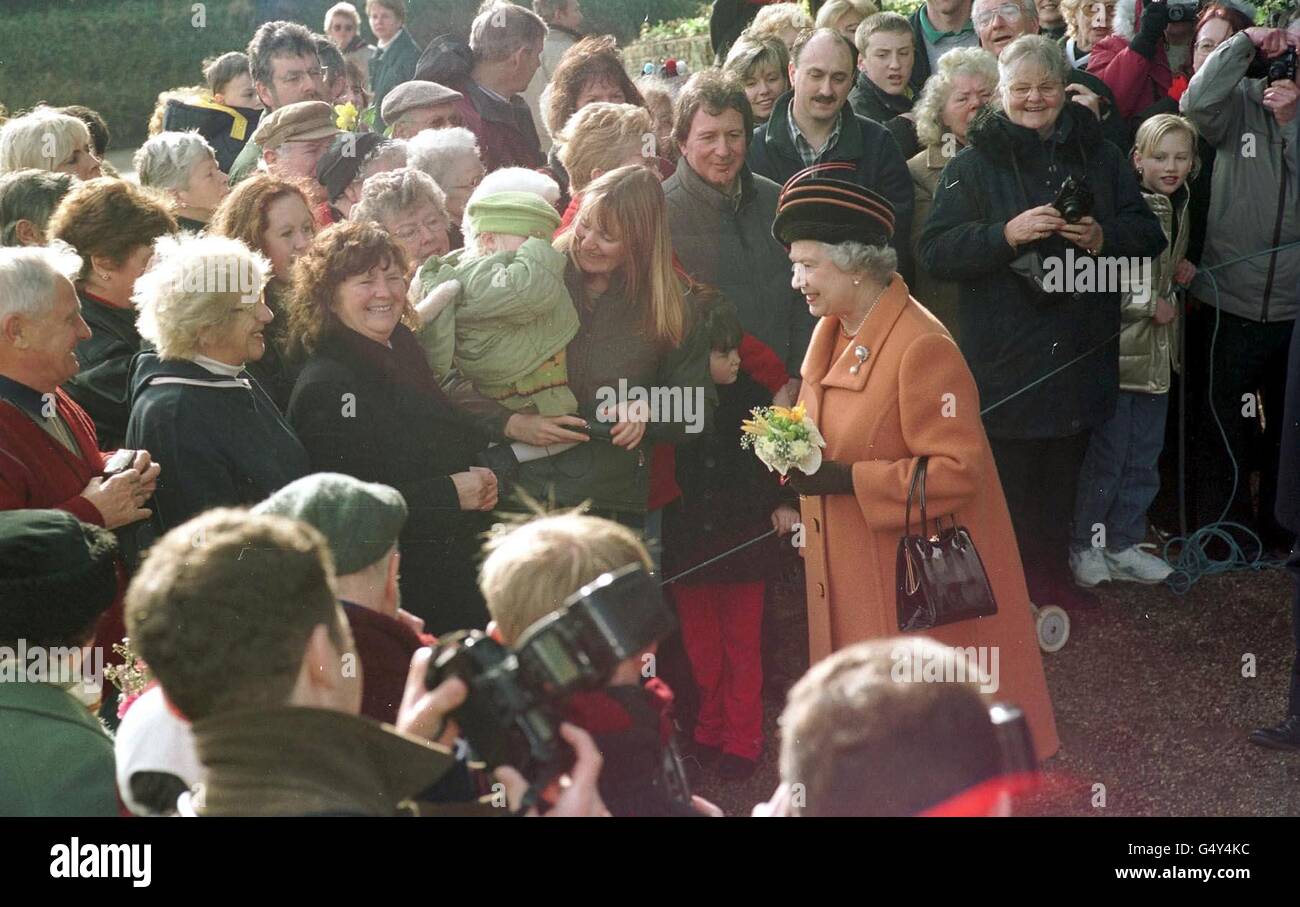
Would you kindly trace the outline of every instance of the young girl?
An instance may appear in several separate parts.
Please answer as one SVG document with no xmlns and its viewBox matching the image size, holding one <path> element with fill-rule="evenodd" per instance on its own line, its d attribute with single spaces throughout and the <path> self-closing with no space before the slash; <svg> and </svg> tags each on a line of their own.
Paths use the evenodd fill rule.
<svg viewBox="0 0 1300 907">
<path fill-rule="evenodd" d="M 1188 240 L 1188 179 L 1198 169 L 1196 128 L 1186 118 L 1163 113 L 1145 121 L 1138 130 L 1132 157 L 1145 201 L 1160 220 L 1169 244 L 1151 264 L 1150 284 L 1123 296 L 1120 347 L 1120 389 L 1115 416 L 1093 431 L 1079 480 L 1070 563 L 1077 584 L 1088 588 L 1112 579 L 1153 585 L 1166 579 L 1173 570 L 1164 560 L 1137 547 L 1146 535 L 1146 513 L 1159 488 L 1157 463 L 1163 442 L 1172 366 L 1177 361 L 1174 284 L 1187 285 L 1196 271 L 1184 257 Z"/>
</svg>

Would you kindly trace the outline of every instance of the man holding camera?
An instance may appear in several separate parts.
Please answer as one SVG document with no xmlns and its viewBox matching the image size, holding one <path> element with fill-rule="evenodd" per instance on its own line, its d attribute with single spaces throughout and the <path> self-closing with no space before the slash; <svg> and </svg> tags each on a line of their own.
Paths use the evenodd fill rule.
<svg viewBox="0 0 1300 907">
<path fill-rule="evenodd" d="M 1180 101 L 1182 111 L 1216 150 L 1205 244 L 1199 272 L 1190 287 L 1194 298 L 1212 308 L 1192 312 L 1187 325 L 1189 373 L 1213 374 L 1212 400 L 1198 394 L 1189 429 L 1187 488 L 1197 490 L 1188 503 L 1193 527 L 1225 518 L 1254 528 L 1268 548 L 1285 551 L 1292 537 L 1274 521 L 1269 504 L 1274 500 L 1282 423 L 1280 415 L 1285 389 L 1288 346 L 1298 308 L 1296 288 L 1300 283 L 1300 249 L 1275 250 L 1300 240 L 1300 217 L 1296 203 L 1298 119 L 1295 49 L 1300 43 L 1300 20 L 1286 30 L 1252 27 L 1225 40 L 1200 66 Z M 1260 474 L 1258 514 L 1253 505 L 1249 473 L 1256 467 Z M 1257 463 L 1250 462 L 1251 436 L 1262 432 L 1263 444 Z M 1257 401 L 1262 397 L 1269 411 L 1261 426 Z"/>
<path fill-rule="evenodd" d="M 216 508 L 172 530 L 155 545 L 127 593 L 128 635 L 175 708 L 192 721 L 197 753 L 208 770 L 207 781 L 181 801 L 181 812 L 202 815 L 390 815 L 422 811 L 433 784 L 444 782 L 456 763 L 448 748 L 459 730 L 445 717 L 464 701 L 467 688 L 455 677 L 430 690 L 424 685 L 431 651 L 423 648 L 413 657 L 395 728 L 360 716 L 362 675 L 347 618 L 338 602 L 333 563 L 323 536 L 309 525 L 279 516 Z M 567 724 L 560 732 L 577 753 L 570 784 L 550 812 L 568 815 L 604 815 L 606 811 L 594 789 L 602 760 L 589 735 Z M 498 773 L 511 805 L 517 802 L 523 778 Z M 475 811 L 476 803 L 441 803 L 440 813 Z"/>
</svg>

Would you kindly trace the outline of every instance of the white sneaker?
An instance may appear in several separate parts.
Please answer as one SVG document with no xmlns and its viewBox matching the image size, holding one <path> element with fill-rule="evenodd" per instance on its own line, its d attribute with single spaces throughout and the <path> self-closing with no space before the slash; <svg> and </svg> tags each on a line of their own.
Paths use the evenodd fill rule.
<svg viewBox="0 0 1300 907">
<path fill-rule="evenodd" d="M 1112 577 L 1117 580 L 1152 585 L 1162 582 L 1173 572 L 1173 568 L 1163 559 L 1143 551 L 1136 545 L 1118 552 L 1105 551 L 1104 558 Z"/>
<path fill-rule="evenodd" d="M 1069 564 L 1076 584 L 1085 588 L 1092 588 L 1103 582 L 1109 581 L 1112 577 L 1107 564 L 1107 559 L 1104 555 L 1102 549 L 1089 547 L 1081 551 L 1071 551 L 1069 555 Z"/>
</svg>

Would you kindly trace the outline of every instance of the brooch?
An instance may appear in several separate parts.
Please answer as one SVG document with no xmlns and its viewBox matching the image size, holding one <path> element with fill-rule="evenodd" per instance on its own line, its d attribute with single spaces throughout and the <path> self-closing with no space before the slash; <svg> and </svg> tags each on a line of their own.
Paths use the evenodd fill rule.
<svg viewBox="0 0 1300 907">
<path fill-rule="evenodd" d="M 863 363 L 866 361 L 870 354 L 869 348 L 859 345 L 854 348 L 854 355 L 858 361 L 855 365 L 851 366 L 849 370 L 850 374 L 856 376 L 859 372 Z"/>
</svg>

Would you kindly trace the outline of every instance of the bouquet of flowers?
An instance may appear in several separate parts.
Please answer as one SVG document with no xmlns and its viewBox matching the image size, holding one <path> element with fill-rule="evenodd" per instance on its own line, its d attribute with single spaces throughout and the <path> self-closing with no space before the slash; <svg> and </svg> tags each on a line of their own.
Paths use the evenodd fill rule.
<svg viewBox="0 0 1300 907">
<path fill-rule="evenodd" d="M 794 467 L 809 475 L 816 472 L 821 465 L 824 440 L 815 424 L 806 414 L 804 405 L 801 403 L 792 408 L 778 406 L 756 407 L 750 411 L 754 418 L 743 422 L 741 444 L 742 449 L 753 449 L 758 458 L 771 470 L 778 472 L 785 479 L 790 468 Z"/>
<path fill-rule="evenodd" d="M 124 664 L 105 667 L 104 672 L 107 677 L 120 692 L 120 699 L 117 713 L 119 718 L 123 717 L 130 705 L 152 685 L 153 679 L 148 666 L 132 648 L 128 638 L 124 638 L 121 643 L 113 643 L 112 650 L 124 659 Z"/>
</svg>

